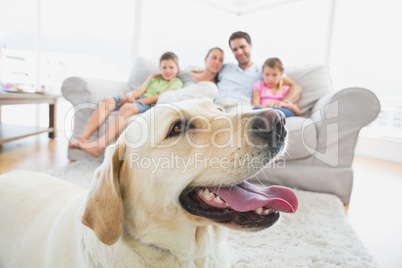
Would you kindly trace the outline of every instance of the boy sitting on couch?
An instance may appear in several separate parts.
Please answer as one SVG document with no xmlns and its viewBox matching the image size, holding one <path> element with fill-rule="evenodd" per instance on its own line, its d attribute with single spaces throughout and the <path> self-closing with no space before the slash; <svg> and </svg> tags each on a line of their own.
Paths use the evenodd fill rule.
<svg viewBox="0 0 402 268">
<path fill-rule="evenodd" d="M 119 135 L 126 125 L 132 115 L 144 112 L 151 108 L 151 105 L 156 103 L 161 93 L 169 90 L 183 88 L 183 83 L 180 79 L 176 77 L 180 70 L 178 64 L 178 58 L 173 52 L 166 52 L 161 56 L 159 68 L 162 75 L 154 78 L 149 77 L 139 89 L 130 92 L 122 96 L 118 96 L 108 97 L 103 100 L 93 114 L 82 133 L 77 137 L 77 141 L 70 144 L 69 148 L 81 149 L 86 152 L 96 157 L 100 156 L 108 145 Z M 104 135 L 97 140 L 93 141 L 89 140 L 90 136 L 103 124 L 113 110 L 119 110 L 115 120 L 109 124 L 109 126 Z"/>
</svg>

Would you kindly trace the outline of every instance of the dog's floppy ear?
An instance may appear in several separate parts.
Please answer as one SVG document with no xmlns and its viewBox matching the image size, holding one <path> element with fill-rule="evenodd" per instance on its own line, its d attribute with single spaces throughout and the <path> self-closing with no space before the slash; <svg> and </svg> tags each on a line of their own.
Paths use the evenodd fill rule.
<svg viewBox="0 0 402 268">
<path fill-rule="evenodd" d="M 120 190 L 120 181 L 119 176 L 121 164 L 122 164 L 126 147 L 124 135 L 121 135 L 116 145 L 114 150 L 106 152 L 106 155 L 103 163 L 95 172 L 94 180 L 91 186 L 87 200 L 86 207 L 81 219 L 81 222 L 93 230 L 100 241 L 107 245 L 112 245 L 118 240 L 122 232 L 124 212 L 122 196 Z"/>
</svg>

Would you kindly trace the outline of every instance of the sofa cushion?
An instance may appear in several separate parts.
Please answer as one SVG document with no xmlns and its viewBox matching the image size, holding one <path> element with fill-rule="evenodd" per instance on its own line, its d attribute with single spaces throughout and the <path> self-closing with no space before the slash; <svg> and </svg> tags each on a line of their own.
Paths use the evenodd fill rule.
<svg viewBox="0 0 402 268">
<path fill-rule="evenodd" d="M 115 81 L 111 80 L 105 80 L 96 78 L 80 77 L 68 77 L 63 83 L 61 88 L 63 96 L 68 100 L 75 106 L 76 105 L 87 103 L 97 103 L 102 100 L 106 97 L 122 95 L 130 91 L 130 88 L 126 82 Z"/>
<path fill-rule="evenodd" d="M 125 82 L 109 80 L 98 79 L 90 78 L 82 78 L 86 83 L 87 90 L 91 91 L 90 97 L 88 101 L 91 103 L 97 103 L 103 100 L 104 98 L 114 96 L 120 96 L 125 94 L 131 91 L 131 90 L 127 83 Z"/>
<path fill-rule="evenodd" d="M 218 94 L 218 90 L 217 86 L 213 82 L 207 81 L 201 81 L 196 84 L 179 89 L 166 92 L 160 95 L 159 100 L 158 98 L 157 104 L 173 103 L 175 102 L 193 99 L 198 99 L 207 98 L 213 101 Z"/>
<path fill-rule="evenodd" d="M 298 159 L 305 158 L 311 156 L 311 150 L 317 150 L 317 131 L 316 124 L 309 118 L 300 117 L 291 117 L 286 119 L 286 126 L 288 130 L 289 136 L 289 142 L 287 151 L 285 155 L 285 160 Z"/>
<path fill-rule="evenodd" d="M 300 109 L 300 115 L 304 117 L 309 117 L 313 106 L 317 100 L 332 91 L 332 84 L 328 67 L 324 65 L 311 64 L 302 66 L 294 67 L 289 67 L 285 68 L 286 75 L 292 79 L 303 88 L 303 92 L 298 102 Z"/>
</svg>

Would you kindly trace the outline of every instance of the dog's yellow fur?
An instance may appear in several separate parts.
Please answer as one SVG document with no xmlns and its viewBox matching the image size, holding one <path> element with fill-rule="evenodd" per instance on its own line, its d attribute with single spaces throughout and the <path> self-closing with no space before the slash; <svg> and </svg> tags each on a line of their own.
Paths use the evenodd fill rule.
<svg viewBox="0 0 402 268">
<path fill-rule="evenodd" d="M 229 265 L 226 249 L 226 229 L 210 220 L 189 214 L 180 204 L 179 195 L 186 187 L 212 185 L 236 185 L 257 171 L 251 168 L 233 165 L 236 153 L 241 156 L 258 150 L 247 144 L 245 130 L 249 121 L 256 113 L 237 115 L 224 114 L 208 101 L 182 102 L 176 106 L 167 105 L 158 106 L 138 118 L 120 137 L 113 148 L 108 148 L 103 164 L 96 170 L 93 182 L 88 192 L 76 186 L 45 174 L 21 171 L 13 172 L 0 177 L 0 267 L 184 267 L 224 267 Z M 191 163 L 185 171 L 180 167 L 158 168 L 153 172 L 130 161 L 133 154 L 156 160 L 165 157 L 171 157 L 172 151 L 185 161 L 193 159 L 197 153 L 205 157 L 228 157 L 231 168 L 211 168 Z M 173 123 L 184 118 L 192 121 L 192 127 L 182 136 L 168 135 Z"/>
</svg>

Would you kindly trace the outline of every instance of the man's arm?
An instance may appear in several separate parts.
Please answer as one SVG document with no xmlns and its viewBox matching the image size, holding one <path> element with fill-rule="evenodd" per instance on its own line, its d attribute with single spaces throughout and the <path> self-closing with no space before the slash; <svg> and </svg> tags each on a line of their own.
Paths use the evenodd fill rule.
<svg viewBox="0 0 402 268">
<path fill-rule="evenodd" d="M 284 100 L 288 100 L 293 103 L 296 103 L 299 99 L 302 93 L 302 88 L 296 83 L 291 79 L 288 77 L 283 77 L 283 85 L 287 85 L 290 87 L 286 95 L 283 99 Z"/>
</svg>

